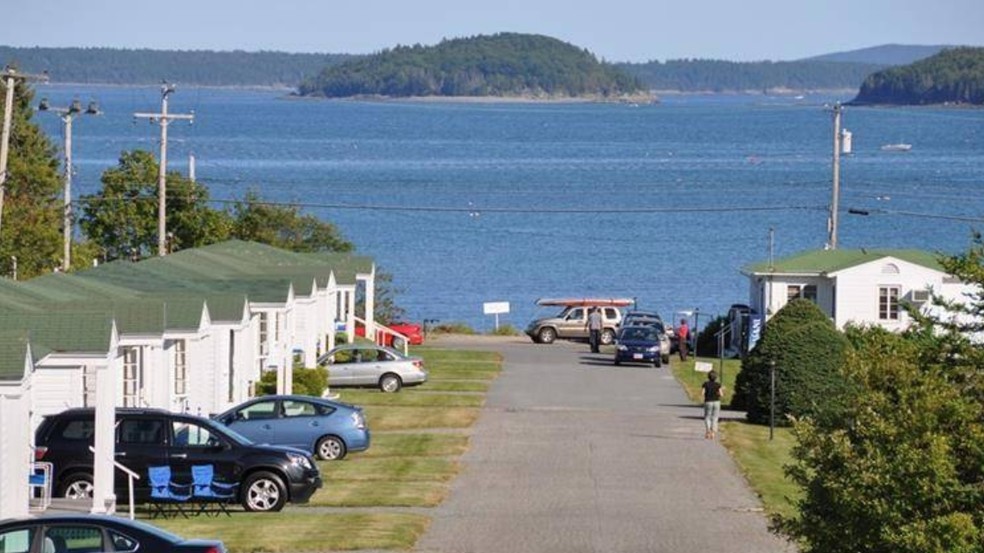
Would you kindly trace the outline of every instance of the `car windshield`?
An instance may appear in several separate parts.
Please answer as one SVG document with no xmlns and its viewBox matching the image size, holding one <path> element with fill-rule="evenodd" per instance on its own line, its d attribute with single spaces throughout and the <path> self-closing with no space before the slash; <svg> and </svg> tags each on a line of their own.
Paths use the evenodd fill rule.
<svg viewBox="0 0 984 553">
<path fill-rule="evenodd" d="M 656 334 L 654 328 L 635 327 L 631 327 L 623 330 L 621 334 L 621 339 L 631 341 L 654 341 Z"/>
</svg>

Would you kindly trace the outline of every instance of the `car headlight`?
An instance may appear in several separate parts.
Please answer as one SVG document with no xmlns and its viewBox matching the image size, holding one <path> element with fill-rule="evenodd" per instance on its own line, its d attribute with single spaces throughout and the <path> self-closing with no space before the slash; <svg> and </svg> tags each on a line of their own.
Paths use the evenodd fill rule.
<svg viewBox="0 0 984 553">
<path fill-rule="evenodd" d="M 654 346 L 647 348 L 648 353 L 649 352 L 659 352 L 660 348 L 660 346 L 656 345 L 658 346 Z"/>
<path fill-rule="evenodd" d="M 625 345 L 619 344 L 618 346 L 617 344 L 617 349 L 620 351 L 628 351 L 628 347 Z"/>
<path fill-rule="evenodd" d="M 314 468 L 313 464 L 307 456 L 293 453 L 287 453 L 288 458 L 292 465 L 298 466 L 304 469 L 312 469 Z"/>
</svg>

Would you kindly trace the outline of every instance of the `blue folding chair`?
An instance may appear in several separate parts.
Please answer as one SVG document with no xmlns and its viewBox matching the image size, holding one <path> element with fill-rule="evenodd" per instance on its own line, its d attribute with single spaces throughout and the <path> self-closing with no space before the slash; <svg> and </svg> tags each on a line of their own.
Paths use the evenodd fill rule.
<svg viewBox="0 0 984 553">
<path fill-rule="evenodd" d="M 150 515 L 153 519 L 157 515 L 167 518 L 169 514 L 165 508 L 172 505 L 183 517 L 188 518 L 187 514 L 182 507 L 182 504 L 188 502 L 193 496 L 189 493 L 183 493 L 179 490 L 187 490 L 192 486 L 188 485 L 177 484 L 171 481 L 171 467 L 166 466 L 148 466 L 148 476 L 151 492 L 150 496 L 156 511 Z"/>
<path fill-rule="evenodd" d="M 236 489 L 239 483 L 230 483 L 218 482 L 214 480 L 214 467 L 210 464 L 204 465 L 192 465 L 193 486 L 192 495 L 200 504 L 199 513 L 207 513 L 206 508 L 210 503 L 217 505 L 220 511 L 228 516 L 232 516 L 227 509 L 227 504 L 234 502 L 236 497 Z"/>
</svg>

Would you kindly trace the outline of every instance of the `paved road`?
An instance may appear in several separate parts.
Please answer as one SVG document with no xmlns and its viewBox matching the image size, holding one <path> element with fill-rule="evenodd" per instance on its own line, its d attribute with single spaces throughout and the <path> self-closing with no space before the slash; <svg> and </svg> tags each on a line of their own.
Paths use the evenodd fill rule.
<svg viewBox="0 0 984 553">
<path fill-rule="evenodd" d="M 704 439 L 700 408 L 693 406 L 667 370 L 642 365 L 614 367 L 607 356 L 592 355 L 585 344 L 535 345 L 524 339 L 480 340 L 442 340 L 436 345 L 500 350 L 505 360 L 503 375 L 492 385 L 485 408 L 475 427 L 469 451 L 463 456 L 464 468 L 453 485 L 449 499 L 434 511 L 434 523 L 416 547 L 420 553 L 579 552 L 767 553 L 794 550 L 769 533 L 757 499 L 744 482 L 723 446 Z"/>
</svg>

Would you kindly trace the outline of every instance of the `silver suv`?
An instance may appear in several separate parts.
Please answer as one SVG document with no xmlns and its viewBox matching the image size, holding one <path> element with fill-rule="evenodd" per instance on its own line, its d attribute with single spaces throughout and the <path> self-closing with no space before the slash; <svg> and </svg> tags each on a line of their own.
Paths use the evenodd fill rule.
<svg viewBox="0 0 984 553">
<path fill-rule="evenodd" d="M 587 315 L 593 307 L 585 306 L 567 306 L 557 316 L 537 319 L 529 324 L 525 332 L 535 343 L 549 344 L 558 339 L 580 339 L 587 340 L 589 336 L 587 325 Z M 600 339 L 601 344 L 608 345 L 614 343 L 616 331 L 622 317 L 621 308 L 612 306 L 599 307 L 602 313 L 603 323 L 603 328 Z"/>
</svg>

